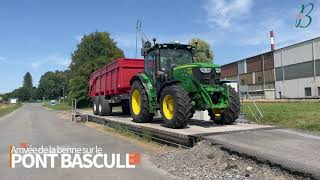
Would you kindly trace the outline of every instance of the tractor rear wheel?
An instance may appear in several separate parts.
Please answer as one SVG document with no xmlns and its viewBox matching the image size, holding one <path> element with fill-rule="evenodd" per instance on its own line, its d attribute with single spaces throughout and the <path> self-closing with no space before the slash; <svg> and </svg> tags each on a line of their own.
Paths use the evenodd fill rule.
<svg viewBox="0 0 320 180">
<path fill-rule="evenodd" d="M 151 122 L 153 118 L 154 114 L 153 113 L 149 113 L 149 107 L 147 95 L 142 85 L 139 81 L 134 81 L 131 87 L 129 103 L 130 108 L 130 112 L 134 122 L 140 123 L 147 122 Z"/>
<path fill-rule="evenodd" d="M 238 115 L 240 111 L 240 101 L 238 93 L 234 90 L 234 88 L 229 87 L 229 92 L 230 106 L 224 110 L 221 116 L 221 118 L 215 118 L 214 121 L 218 124 L 227 124 L 225 125 L 233 124 L 238 117 Z M 211 117 L 212 119 L 212 114 L 214 117 L 214 115 L 211 111 L 211 116 L 209 110 L 209 114 Z"/>
<path fill-rule="evenodd" d="M 193 114 L 191 100 L 187 93 L 181 86 L 177 85 L 172 85 L 167 87 L 162 91 L 160 99 L 160 107 L 161 113 L 164 123 L 165 127 L 176 128 L 182 128 L 186 126 Z"/>
</svg>

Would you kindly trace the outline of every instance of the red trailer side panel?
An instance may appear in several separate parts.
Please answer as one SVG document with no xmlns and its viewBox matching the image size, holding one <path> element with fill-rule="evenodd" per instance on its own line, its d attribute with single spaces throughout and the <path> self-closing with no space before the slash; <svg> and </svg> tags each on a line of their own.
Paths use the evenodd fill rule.
<svg viewBox="0 0 320 180">
<path fill-rule="evenodd" d="M 130 90 L 130 80 L 136 73 L 143 72 L 144 68 L 144 63 L 143 59 L 139 59 L 119 58 L 92 73 L 89 82 L 89 95 L 92 97 L 103 95 L 108 96 L 115 96 L 121 94 L 129 94 Z"/>
</svg>

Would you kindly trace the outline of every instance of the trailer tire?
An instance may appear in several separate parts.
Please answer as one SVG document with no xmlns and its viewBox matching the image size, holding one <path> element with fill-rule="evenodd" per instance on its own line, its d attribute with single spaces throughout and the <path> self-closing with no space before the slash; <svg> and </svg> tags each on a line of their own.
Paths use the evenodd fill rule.
<svg viewBox="0 0 320 180">
<path fill-rule="evenodd" d="M 171 128 L 182 128 L 186 126 L 190 120 L 193 114 L 191 100 L 188 94 L 182 87 L 177 84 L 175 84 L 164 88 L 161 94 L 160 101 L 160 107 L 161 113 L 164 123 L 165 126 Z"/>
<path fill-rule="evenodd" d="M 112 112 L 112 108 L 108 101 L 104 98 L 106 97 L 100 96 L 99 99 L 99 104 L 98 109 L 100 117 L 101 116 L 106 116 L 111 114 Z"/>
<path fill-rule="evenodd" d="M 226 108 L 223 112 L 220 119 L 217 118 L 213 121 L 218 124 L 223 124 L 228 125 L 233 124 L 238 117 L 238 115 L 240 111 L 240 99 L 238 94 L 234 89 L 234 88 L 229 87 L 229 91 L 230 107 Z"/>
<path fill-rule="evenodd" d="M 99 101 L 98 103 L 99 98 L 98 97 L 94 97 L 92 101 L 93 101 L 93 113 L 94 115 L 98 115 L 99 114 L 98 111 L 98 105 Z"/>
<path fill-rule="evenodd" d="M 141 83 L 138 81 L 134 81 L 131 87 L 130 94 L 129 102 L 130 112 L 133 119 L 133 122 L 139 123 L 150 122 L 152 121 L 154 114 L 149 112 L 149 107 L 147 94 Z"/>
<path fill-rule="evenodd" d="M 122 106 L 121 104 L 123 114 L 129 115 L 130 113 L 129 101 L 126 101 L 122 102 Z"/>
</svg>

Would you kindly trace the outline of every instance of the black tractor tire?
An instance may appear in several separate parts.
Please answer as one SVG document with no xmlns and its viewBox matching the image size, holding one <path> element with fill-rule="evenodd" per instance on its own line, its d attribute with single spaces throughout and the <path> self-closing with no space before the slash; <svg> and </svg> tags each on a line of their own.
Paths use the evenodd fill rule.
<svg viewBox="0 0 320 180">
<path fill-rule="evenodd" d="M 161 94 L 160 101 L 160 109 L 163 120 L 166 127 L 177 129 L 179 128 L 183 128 L 187 125 L 191 118 L 193 114 L 191 100 L 188 94 L 182 87 L 177 84 L 175 84 L 164 88 Z M 165 115 L 163 103 L 165 103 L 164 100 L 168 94 L 170 99 L 171 97 L 173 101 L 173 114 L 169 113 L 174 116 L 170 119 L 168 119 Z"/>
<path fill-rule="evenodd" d="M 240 110 L 240 100 L 239 95 L 235 90 L 234 88 L 229 87 L 229 94 L 230 102 L 230 106 L 224 110 L 221 116 L 221 118 L 215 118 L 214 120 L 216 124 L 220 124 L 227 125 L 233 124 L 238 117 Z M 210 116 L 210 113 L 209 114 Z"/>
<path fill-rule="evenodd" d="M 149 112 L 149 107 L 147 94 L 141 83 L 138 81 L 134 81 L 131 87 L 130 94 L 129 103 L 130 113 L 133 119 L 133 122 L 140 123 L 151 122 L 153 118 L 154 114 Z M 133 93 L 136 89 L 139 93 L 140 97 L 140 111 L 136 114 L 134 113 L 133 108 L 132 99 L 133 101 Z"/>
<path fill-rule="evenodd" d="M 93 108 L 93 113 L 94 115 L 98 115 L 99 113 L 98 114 L 98 109 L 99 97 L 95 97 L 92 99 L 93 103 L 93 106 L 92 110 Z"/>
<path fill-rule="evenodd" d="M 210 117 L 210 119 L 215 121 L 215 115 L 210 108 L 208 111 L 208 113 Z"/>
<path fill-rule="evenodd" d="M 104 116 L 111 115 L 112 111 L 112 108 L 108 101 L 104 98 L 106 97 L 100 96 L 99 101 L 98 111 L 100 116 Z"/>
<path fill-rule="evenodd" d="M 126 101 L 122 102 L 122 106 L 121 104 L 123 114 L 127 115 L 131 114 L 130 113 L 129 101 Z"/>
</svg>

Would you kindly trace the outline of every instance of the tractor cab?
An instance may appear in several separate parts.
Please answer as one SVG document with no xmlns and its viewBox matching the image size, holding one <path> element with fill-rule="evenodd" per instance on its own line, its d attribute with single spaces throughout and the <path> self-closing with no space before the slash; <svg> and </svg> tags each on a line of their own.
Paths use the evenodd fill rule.
<svg viewBox="0 0 320 180">
<path fill-rule="evenodd" d="M 142 54 L 145 60 L 145 73 L 151 77 L 155 82 L 157 81 L 158 86 L 164 82 L 172 79 L 172 72 L 174 68 L 184 65 L 194 63 L 193 59 L 195 52 L 195 47 L 190 45 L 180 44 L 176 42 L 175 43 L 155 44 L 151 47 L 145 46 L 145 48 L 142 48 Z"/>
</svg>

